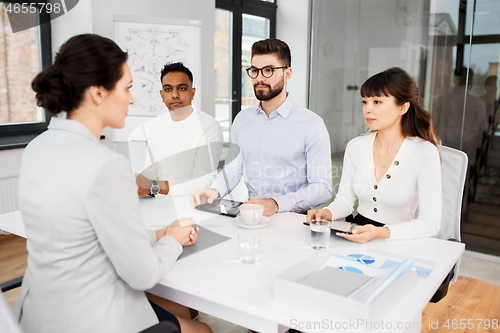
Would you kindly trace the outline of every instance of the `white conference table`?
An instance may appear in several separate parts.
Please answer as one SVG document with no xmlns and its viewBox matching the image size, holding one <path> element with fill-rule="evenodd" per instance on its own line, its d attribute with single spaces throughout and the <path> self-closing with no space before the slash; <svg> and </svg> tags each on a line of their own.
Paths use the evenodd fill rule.
<svg viewBox="0 0 500 333">
<path fill-rule="evenodd" d="M 227 241 L 180 259 L 166 277 L 150 291 L 155 294 L 241 326 L 260 332 L 284 332 L 290 327 L 313 332 L 326 332 L 331 326 L 318 325 L 320 329 L 305 329 L 306 325 L 312 325 L 326 321 L 342 323 L 349 321 L 333 311 L 328 318 L 321 317 L 312 309 L 308 311 L 299 310 L 294 304 L 282 304 L 273 300 L 273 287 L 274 277 L 317 252 L 310 247 L 310 230 L 303 224 L 306 216 L 293 213 L 282 213 L 274 215 L 270 226 L 258 230 L 261 234 L 261 239 L 258 262 L 250 265 L 239 263 L 237 233 L 243 230 L 234 224 L 232 218 L 199 211 L 191 208 L 187 197 L 158 196 L 154 198 L 140 198 L 145 225 L 149 229 L 157 229 L 180 217 L 192 216 L 199 225 L 232 238 Z M 394 304 L 380 318 L 370 319 L 373 329 L 368 329 L 366 324 L 354 330 L 352 325 L 344 331 L 349 332 L 385 332 L 387 329 L 375 329 L 377 324 L 390 322 L 392 327 L 391 332 L 409 332 L 420 331 L 413 323 L 420 322 L 423 310 L 445 277 L 464 251 L 465 245 L 461 243 L 449 242 L 432 238 L 406 241 L 373 240 L 365 244 L 357 244 L 332 235 L 329 250 L 323 250 L 338 253 L 353 249 L 359 252 L 372 249 L 390 252 L 405 256 L 436 262 L 434 269 L 427 279 L 418 279 L 416 285 L 404 295 L 393 295 Z M 0 229 L 26 238 L 20 211 L 0 215 Z M 402 328 L 398 328 L 401 322 Z"/>
</svg>

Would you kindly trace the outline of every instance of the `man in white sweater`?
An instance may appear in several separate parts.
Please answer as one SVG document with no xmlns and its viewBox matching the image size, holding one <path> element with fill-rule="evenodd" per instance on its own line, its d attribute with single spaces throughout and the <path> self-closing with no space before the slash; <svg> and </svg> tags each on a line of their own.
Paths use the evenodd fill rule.
<svg viewBox="0 0 500 333">
<path fill-rule="evenodd" d="M 138 195 L 156 194 L 189 195 L 201 188 L 208 187 L 215 178 L 219 159 L 222 152 L 223 135 L 220 125 L 213 117 L 196 109 L 192 104 L 196 90 L 193 86 L 193 77 L 191 71 L 181 63 L 172 63 L 165 66 L 161 72 L 160 78 L 162 83 L 161 97 L 169 111 L 146 122 L 133 132 L 144 137 L 147 144 L 146 162 L 144 168 L 137 177 Z"/>
</svg>

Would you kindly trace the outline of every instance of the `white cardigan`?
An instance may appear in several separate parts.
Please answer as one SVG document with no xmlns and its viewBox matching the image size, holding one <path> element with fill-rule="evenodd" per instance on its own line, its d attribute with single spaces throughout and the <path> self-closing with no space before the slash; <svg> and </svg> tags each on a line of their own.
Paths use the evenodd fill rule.
<svg viewBox="0 0 500 333">
<path fill-rule="evenodd" d="M 52 118 L 49 129 L 32 141 L 24 151 L 19 182 L 20 209 L 26 227 L 28 255 L 28 265 L 15 311 L 24 332 L 50 333 L 57 332 L 138 332 L 159 322 L 143 291 L 152 287 L 166 275 L 182 251 L 182 247 L 172 236 L 165 236 L 156 243 L 153 232 L 148 235 L 143 222 L 134 176 L 126 158 L 102 145 L 86 126 L 72 120 Z"/>
<path fill-rule="evenodd" d="M 390 239 L 411 239 L 435 236 L 439 232 L 442 210 L 441 171 L 439 150 L 429 142 L 417 137 L 407 137 L 404 141 L 386 173 L 377 184 L 375 177 L 373 157 L 373 145 L 377 132 L 357 137 L 350 141 L 346 148 L 342 175 L 338 193 L 333 201 L 328 207 L 336 220 L 347 216 L 352 213 L 356 199 L 360 200 L 356 211 L 365 217 L 384 224 L 390 229 Z M 418 205 L 418 217 L 414 216 Z"/>
</svg>

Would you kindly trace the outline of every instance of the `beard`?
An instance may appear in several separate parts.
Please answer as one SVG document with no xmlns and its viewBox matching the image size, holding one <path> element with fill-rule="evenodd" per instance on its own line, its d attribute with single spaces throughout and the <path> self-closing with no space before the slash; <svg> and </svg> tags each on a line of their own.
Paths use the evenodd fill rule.
<svg viewBox="0 0 500 333">
<path fill-rule="evenodd" d="M 272 87 L 268 84 L 260 83 L 255 84 L 254 87 L 254 91 L 256 98 L 260 101 L 268 101 L 274 98 L 280 94 L 283 90 L 284 86 L 284 79 L 281 80 L 281 81 L 277 83 L 274 87 Z M 261 90 L 257 90 L 257 85 L 265 86 L 269 88 L 268 92 Z"/>
</svg>

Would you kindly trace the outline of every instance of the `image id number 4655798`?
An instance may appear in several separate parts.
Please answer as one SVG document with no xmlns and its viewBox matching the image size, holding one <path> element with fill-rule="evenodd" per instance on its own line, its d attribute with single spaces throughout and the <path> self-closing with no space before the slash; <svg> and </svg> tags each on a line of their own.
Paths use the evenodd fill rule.
<svg viewBox="0 0 500 333">
<path fill-rule="evenodd" d="M 440 329 L 444 328 L 449 330 L 462 329 L 473 329 L 471 330 L 478 329 L 476 330 L 483 329 L 490 329 L 490 328 L 495 330 L 499 328 L 499 320 L 497 319 L 451 319 L 453 320 L 448 319 L 440 326 L 439 320 L 433 321 L 429 320 L 429 329 L 433 330 L 434 329 Z"/>
<path fill-rule="evenodd" d="M 11 12 L 16 14 L 21 13 L 25 14 L 29 13 L 33 14 L 38 12 L 55 13 L 59 13 L 64 9 L 61 3 L 53 3 L 48 2 L 48 3 L 41 2 L 39 3 L 8 3 L 5 7 L 5 11 L 10 14 Z M 65 0 L 61 0 L 62 3 Z"/>
</svg>

